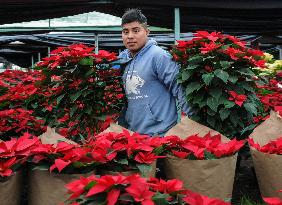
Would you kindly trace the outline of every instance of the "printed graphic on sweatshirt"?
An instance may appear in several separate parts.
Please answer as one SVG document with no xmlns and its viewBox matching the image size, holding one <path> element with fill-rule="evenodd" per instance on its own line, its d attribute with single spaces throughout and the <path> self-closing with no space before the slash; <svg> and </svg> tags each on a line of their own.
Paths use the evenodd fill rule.
<svg viewBox="0 0 282 205">
<path fill-rule="evenodd" d="M 145 81 L 139 76 L 138 75 L 135 75 L 131 76 L 127 76 L 126 81 L 126 92 L 129 96 L 129 94 L 133 94 L 137 95 L 140 94 L 140 88 L 144 85 Z"/>
</svg>

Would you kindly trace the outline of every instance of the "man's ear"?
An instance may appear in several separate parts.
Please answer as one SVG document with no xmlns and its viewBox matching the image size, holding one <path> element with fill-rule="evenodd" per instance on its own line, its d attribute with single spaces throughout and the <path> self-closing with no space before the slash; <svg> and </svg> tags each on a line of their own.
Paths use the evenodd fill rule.
<svg viewBox="0 0 282 205">
<path fill-rule="evenodd" d="M 149 28 L 147 28 L 146 31 L 146 35 L 148 36 L 150 32 Z"/>
</svg>

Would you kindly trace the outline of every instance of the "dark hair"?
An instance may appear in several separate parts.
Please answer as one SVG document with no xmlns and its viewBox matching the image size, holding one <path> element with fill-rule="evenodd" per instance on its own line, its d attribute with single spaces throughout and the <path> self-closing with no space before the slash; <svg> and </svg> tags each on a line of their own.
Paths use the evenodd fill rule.
<svg viewBox="0 0 282 205">
<path fill-rule="evenodd" d="M 122 17 L 122 22 L 121 26 L 122 25 L 129 23 L 135 22 L 135 21 L 145 25 L 147 25 L 147 18 L 142 14 L 141 10 L 137 9 L 128 9 L 128 11 L 127 9 Z"/>
</svg>

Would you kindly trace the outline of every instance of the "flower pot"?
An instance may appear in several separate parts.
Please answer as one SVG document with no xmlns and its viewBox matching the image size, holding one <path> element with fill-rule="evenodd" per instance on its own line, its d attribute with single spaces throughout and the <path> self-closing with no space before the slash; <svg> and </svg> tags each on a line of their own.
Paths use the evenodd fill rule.
<svg viewBox="0 0 282 205">
<path fill-rule="evenodd" d="M 232 156 L 211 160 L 194 160 L 182 159 L 171 156 L 168 156 L 164 161 L 166 178 L 171 179 L 176 178 L 183 181 L 185 188 L 189 189 L 192 191 L 214 198 L 219 198 L 223 200 L 231 199 L 232 193 L 234 180 L 236 165 L 237 158 L 237 154 Z"/>
<path fill-rule="evenodd" d="M 263 153 L 253 148 L 251 148 L 251 152 L 253 160 L 255 170 L 260 189 L 261 195 L 264 197 L 280 197 L 282 200 L 282 193 L 277 191 L 282 189 L 282 176 L 281 172 L 282 168 L 282 155 Z"/>
<path fill-rule="evenodd" d="M 58 204 L 65 201 L 69 196 L 67 193 L 67 189 L 65 187 L 66 184 L 71 182 L 72 181 L 80 178 L 80 176 L 87 176 L 91 174 L 93 174 L 93 172 L 86 174 L 58 174 L 50 173 L 49 171 L 37 170 L 32 170 L 29 174 L 29 181 L 28 200 L 28 204 L 31 205 L 53 205 Z"/>
<path fill-rule="evenodd" d="M 22 174 L 21 172 L 17 172 L 17 173 L 9 177 L 5 177 L 5 178 L 0 177 L 0 204 L 7 205 L 20 205 L 21 198 L 22 180 Z"/>
</svg>

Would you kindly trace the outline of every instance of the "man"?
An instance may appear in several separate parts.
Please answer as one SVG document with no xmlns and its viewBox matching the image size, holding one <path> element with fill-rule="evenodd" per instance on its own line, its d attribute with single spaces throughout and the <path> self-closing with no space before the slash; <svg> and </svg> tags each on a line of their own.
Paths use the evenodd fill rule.
<svg viewBox="0 0 282 205">
<path fill-rule="evenodd" d="M 142 14 L 140 10 L 134 9 L 130 9 L 122 16 L 122 37 L 124 45 L 127 49 L 120 53 L 120 60 L 124 63 L 123 76 L 124 86 L 128 103 L 124 117 L 127 124 L 127 128 L 138 133 L 152 135 L 150 136 L 164 135 L 170 128 L 176 124 L 178 117 L 176 103 L 176 98 L 187 115 L 191 114 L 190 109 L 185 101 L 184 93 L 181 86 L 177 84 L 176 79 L 179 67 L 172 59 L 171 55 L 157 45 L 156 41 L 148 39 L 149 31 L 146 17 Z M 121 119 L 119 123 L 124 126 Z"/>
</svg>

